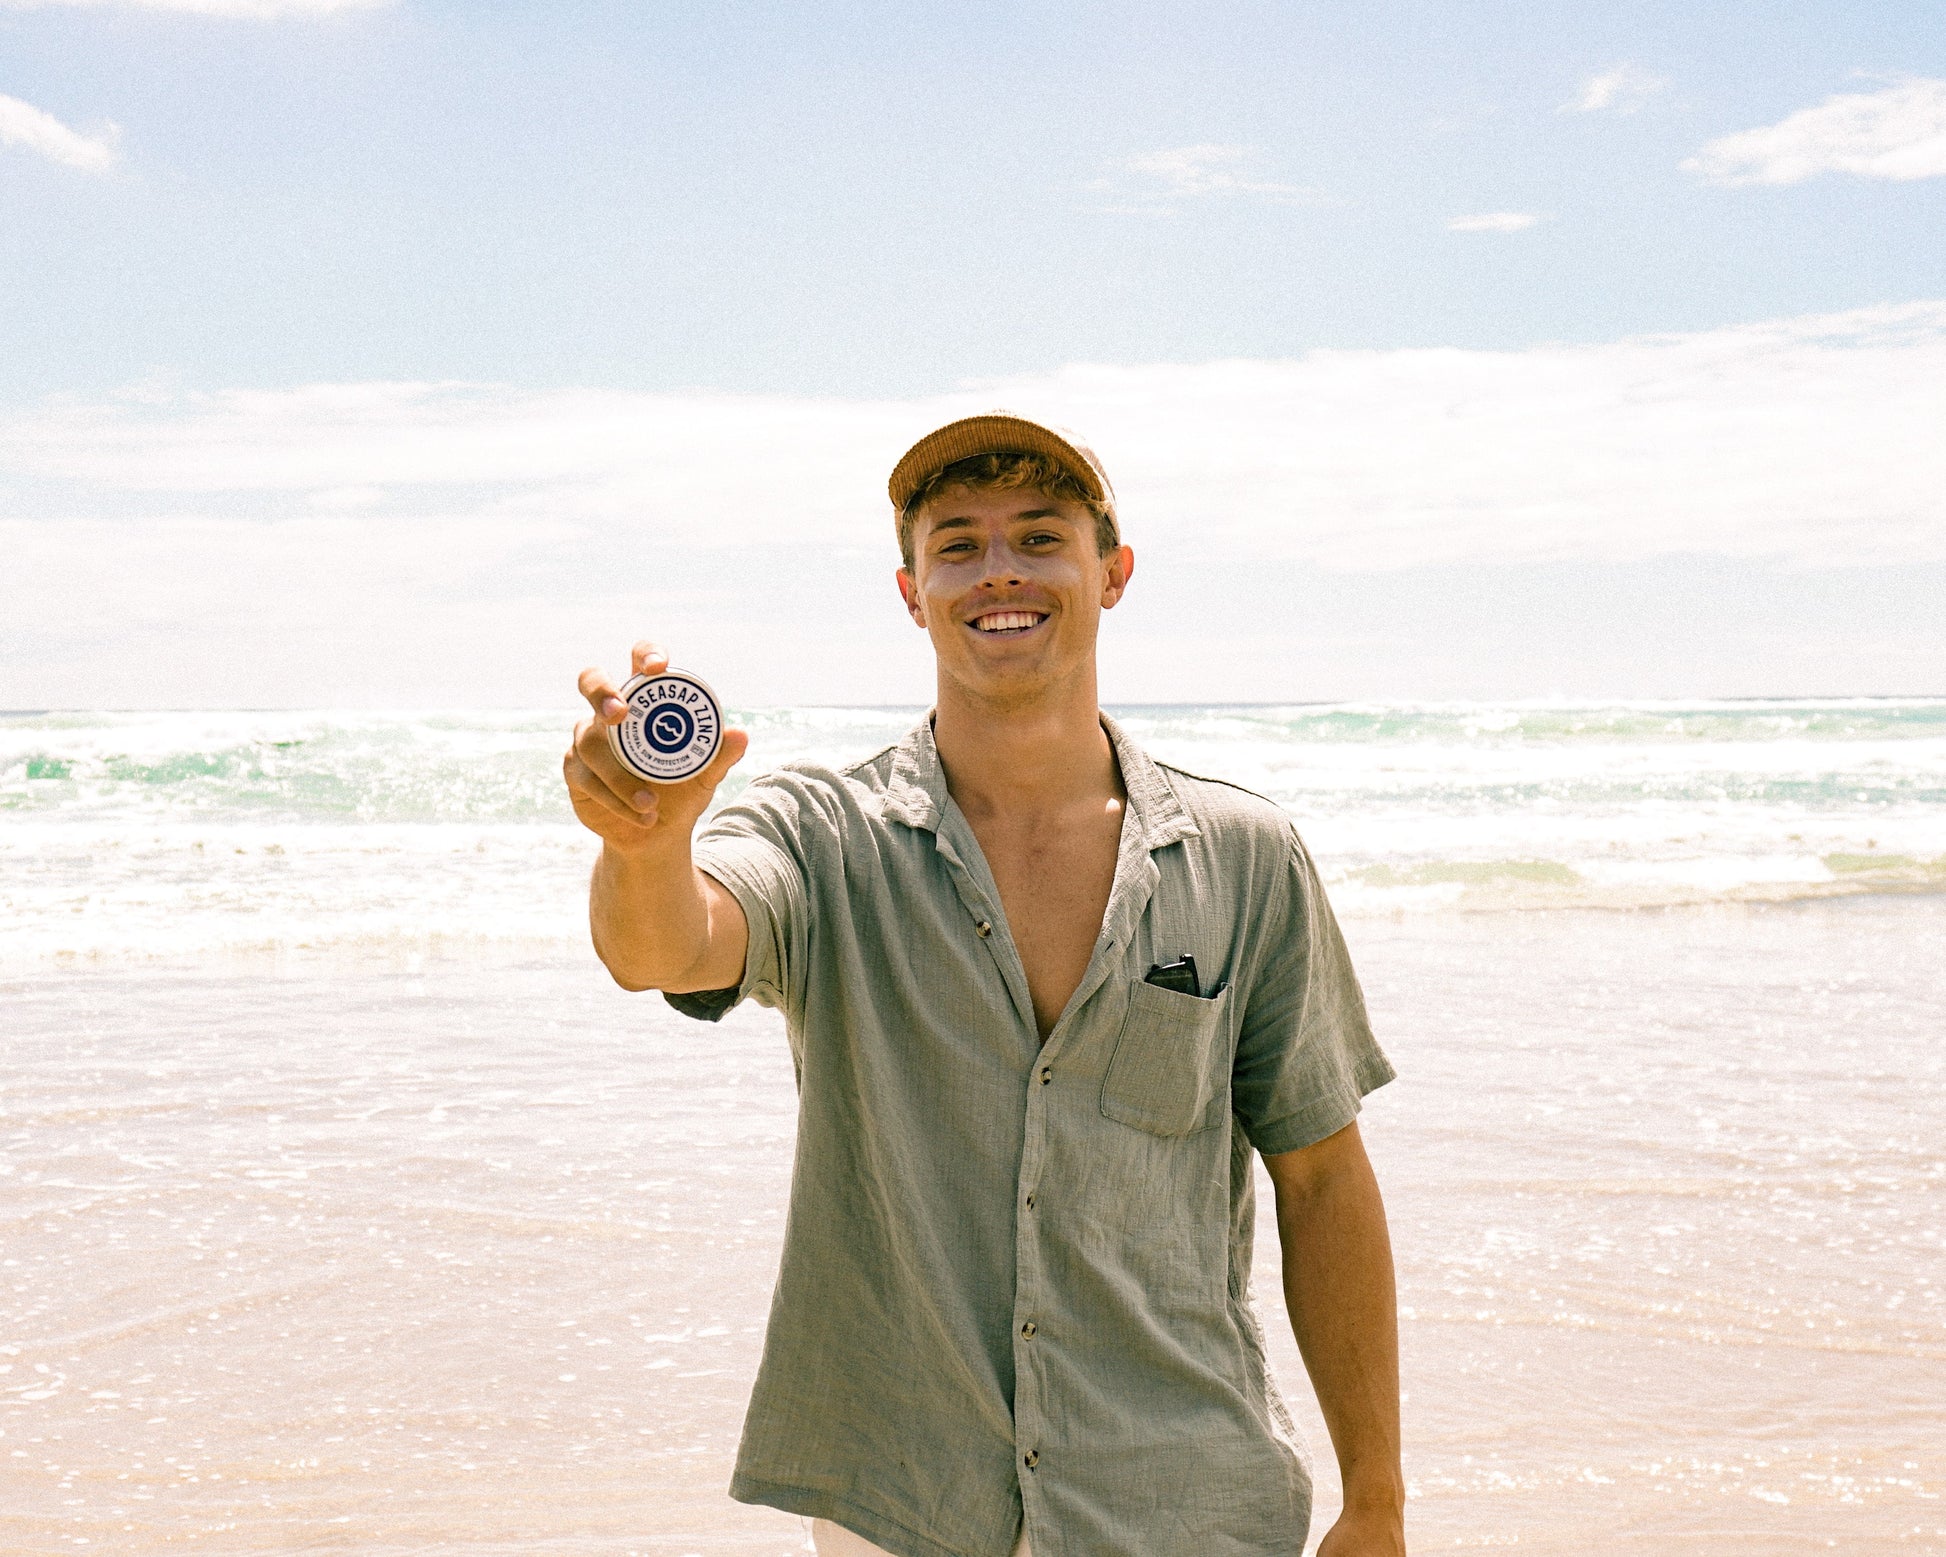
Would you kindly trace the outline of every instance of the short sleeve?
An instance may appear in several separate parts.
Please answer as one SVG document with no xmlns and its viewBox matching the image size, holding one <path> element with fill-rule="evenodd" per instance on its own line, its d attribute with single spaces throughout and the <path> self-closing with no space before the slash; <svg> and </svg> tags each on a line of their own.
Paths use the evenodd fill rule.
<svg viewBox="0 0 1946 1557">
<path fill-rule="evenodd" d="M 1371 1033 L 1362 993 L 1346 946 L 1312 862 L 1293 829 L 1286 864 L 1266 896 L 1262 941 L 1242 1018 L 1233 1076 L 1232 1105 L 1252 1145 L 1268 1156 L 1322 1141 L 1354 1120 L 1364 1097 L 1396 1074 Z"/>
<path fill-rule="evenodd" d="M 798 1008 L 804 965 L 802 942 L 806 931 L 805 816 L 807 798 L 796 785 L 761 779 L 749 786 L 741 797 L 711 818 L 693 844 L 693 862 L 734 896 L 744 912 L 749 934 L 742 983 L 722 990 L 664 994 L 665 1001 L 678 1012 L 702 1020 L 716 1022 L 747 997 L 788 1012 Z"/>
</svg>

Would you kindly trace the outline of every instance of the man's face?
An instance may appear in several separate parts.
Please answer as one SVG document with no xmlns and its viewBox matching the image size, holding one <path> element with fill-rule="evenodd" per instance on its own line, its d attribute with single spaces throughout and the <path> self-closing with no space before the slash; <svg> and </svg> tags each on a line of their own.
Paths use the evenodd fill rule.
<svg viewBox="0 0 1946 1557">
<path fill-rule="evenodd" d="M 1098 550 L 1094 517 L 1083 504 L 1054 498 L 1034 489 L 980 490 L 953 485 L 929 501 L 914 520 L 912 570 L 899 569 L 898 582 L 912 620 L 929 632 L 942 672 L 980 695 L 1011 700 L 1030 696 L 1092 665 L 1100 614 L 1121 599 L 1133 567 L 1132 551 L 1122 546 L 1104 557 Z"/>
</svg>

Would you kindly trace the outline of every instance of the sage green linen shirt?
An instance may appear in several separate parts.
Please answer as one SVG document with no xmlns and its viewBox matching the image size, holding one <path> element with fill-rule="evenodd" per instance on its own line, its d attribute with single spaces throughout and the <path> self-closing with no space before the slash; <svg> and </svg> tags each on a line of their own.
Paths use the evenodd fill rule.
<svg viewBox="0 0 1946 1557">
<path fill-rule="evenodd" d="M 1153 762 L 1107 719 L 1128 798 L 1105 922 L 1085 974 L 1044 1045 L 994 881 L 966 819 L 950 798 L 927 720 L 900 744 L 843 771 L 792 763 L 755 781 L 699 834 L 696 862 L 737 897 L 749 921 L 749 953 L 739 989 L 667 997 L 679 1010 L 713 1020 L 747 996 L 784 1013 L 801 1097 L 794 1173 L 781 1270 L 730 1493 L 738 1499 L 835 1521 L 900 1557 L 1009 1557 L 1023 1519 L 1035 1557 L 1300 1557 L 1309 1520 L 1310 1485 L 1285 1408 L 1269 1378 L 1248 1290 L 1254 1217 L 1252 1148 L 1274 1154 L 1314 1143 L 1353 1120 L 1363 1094 L 1391 1079 L 1325 894 L 1287 816 L 1267 799 Z M 1193 954 L 1207 999 L 1145 984 L 1148 968 Z"/>
</svg>

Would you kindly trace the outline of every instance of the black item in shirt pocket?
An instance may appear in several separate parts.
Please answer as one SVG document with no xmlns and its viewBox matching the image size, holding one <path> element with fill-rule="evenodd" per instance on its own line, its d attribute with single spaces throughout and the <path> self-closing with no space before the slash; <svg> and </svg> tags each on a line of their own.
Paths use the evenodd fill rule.
<svg viewBox="0 0 1946 1557">
<path fill-rule="evenodd" d="M 1202 992 L 1198 972 L 1193 955 L 1185 954 L 1175 961 L 1165 964 L 1159 963 L 1151 966 L 1143 981 L 1150 985 L 1200 997 Z"/>
<path fill-rule="evenodd" d="M 1211 1107 L 1226 1069 L 1228 985 L 1220 986 L 1210 997 L 1197 996 L 1144 981 L 1131 986 L 1129 1007 L 1103 1082 L 1099 1108 L 1106 1117 L 1162 1137 L 1189 1135 L 1220 1121 L 1221 1113 Z"/>
</svg>

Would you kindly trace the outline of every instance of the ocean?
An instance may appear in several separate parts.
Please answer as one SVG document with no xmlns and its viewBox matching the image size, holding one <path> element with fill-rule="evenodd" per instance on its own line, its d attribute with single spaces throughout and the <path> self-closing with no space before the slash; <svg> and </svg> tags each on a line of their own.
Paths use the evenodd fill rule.
<svg viewBox="0 0 1946 1557">
<path fill-rule="evenodd" d="M 1163 760 L 1254 788 L 1296 816 L 1343 913 L 1772 902 L 1877 892 L 1946 890 L 1946 700 L 1859 700 L 1712 704 L 1125 708 L 1125 726 Z M 362 947 L 394 951 L 490 941 L 577 941 L 588 843 L 566 808 L 558 771 L 567 713 L 436 715 L 295 712 L 120 715 L 18 715 L 0 719 L 1 966 L 115 963 L 236 951 Z M 727 799 L 761 768 L 794 759 L 840 760 L 873 752 L 902 736 L 919 710 L 804 709 L 735 711 L 754 737 L 750 755 L 723 790 Z"/>
<path fill-rule="evenodd" d="M 572 713 L 258 712 L 0 715 L 0 1551 L 776 1554 L 803 1550 L 798 1522 L 723 1495 L 777 1255 L 794 1120 L 790 1064 L 775 1015 L 750 1009 L 710 1029 L 611 985 L 586 947 L 584 888 L 594 846 L 568 814 L 557 770 Z M 1333 895 L 1399 1080 L 1370 1100 L 1363 1127 L 1387 1193 L 1399 1254 L 1413 1550 L 1738 1553 L 1946 1551 L 1946 1260 L 1946 699 L 1724 702 L 1133 707 L 1113 712 L 1161 759 L 1266 793 L 1293 814 Z M 918 709 L 743 710 L 753 749 L 725 794 L 775 762 L 865 756 L 900 736 Z M 1256 1289 L 1288 1395 L 1307 1397 L 1265 1239 Z M 1300 1411 L 1319 1461 L 1321 1534 L 1335 1485 L 1322 1425 Z"/>
</svg>

